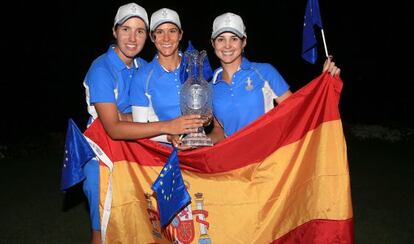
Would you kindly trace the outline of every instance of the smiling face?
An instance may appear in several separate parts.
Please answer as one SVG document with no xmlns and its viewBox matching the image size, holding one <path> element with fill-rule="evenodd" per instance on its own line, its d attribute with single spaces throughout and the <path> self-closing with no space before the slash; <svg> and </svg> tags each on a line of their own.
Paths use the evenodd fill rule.
<svg viewBox="0 0 414 244">
<path fill-rule="evenodd" d="M 147 36 L 147 32 L 145 24 L 143 20 L 137 17 L 132 17 L 126 21 L 122 24 L 118 26 L 113 28 L 113 34 L 116 40 L 116 44 L 115 51 L 124 63 L 130 66 L 134 58 L 144 47 Z"/>
<path fill-rule="evenodd" d="M 170 23 L 165 23 L 158 26 L 151 34 L 151 38 L 155 45 L 158 51 L 158 56 L 170 57 L 168 56 L 178 55 L 179 43 L 182 38 L 182 32 L 179 27 L 174 24 Z"/>
<path fill-rule="evenodd" d="M 219 58 L 222 64 L 231 64 L 236 62 L 240 64 L 241 63 L 243 50 L 246 45 L 246 38 L 242 39 L 233 33 L 229 32 L 222 33 L 213 40 L 212 41 L 212 45 L 215 51 L 216 56 Z"/>
</svg>

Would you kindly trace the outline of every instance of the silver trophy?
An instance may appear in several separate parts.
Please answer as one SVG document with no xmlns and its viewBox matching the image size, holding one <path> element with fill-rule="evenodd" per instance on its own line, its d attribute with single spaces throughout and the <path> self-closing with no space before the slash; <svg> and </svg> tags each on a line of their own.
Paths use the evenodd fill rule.
<svg viewBox="0 0 414 244">
<path fill-rule="evenodd" d="M 211 88 L 203 76 L 203 64 L 207 54 L 204 50 L 200 52 L 193 50 L 185 53 L 185 57 L 188 62 L 187 70 L 188 74 L 188 78 L 184 83 L 181 89 L 180 96 L 181 111 L 183 115 L 192 114 L 200 114 L 205 121 L 212 119 L 212 107 Z M 206 136 L 203 127 L 199 127 L 197 132 L 186 135 L 182 140 L 182 144 L 188 146 L 195 147 L 208 146 L 212 146 L 213 144 L 210 138 Z"/>
</svg>

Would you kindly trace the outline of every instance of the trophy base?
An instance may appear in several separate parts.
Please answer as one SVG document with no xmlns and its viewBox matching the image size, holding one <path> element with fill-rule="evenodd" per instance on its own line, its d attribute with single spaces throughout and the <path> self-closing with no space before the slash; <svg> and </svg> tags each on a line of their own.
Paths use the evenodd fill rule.
<svg viewBox="0 0 414 244">
<path fill-rule="evenodd" d="M 194 147 L 213 146 L 212 140 L 203 133 L 201 132 L 197 132 L 199 133 L 191 133 L 186 136 L 182 139 L 182 145 L 193 147 Z"/>
</svg>

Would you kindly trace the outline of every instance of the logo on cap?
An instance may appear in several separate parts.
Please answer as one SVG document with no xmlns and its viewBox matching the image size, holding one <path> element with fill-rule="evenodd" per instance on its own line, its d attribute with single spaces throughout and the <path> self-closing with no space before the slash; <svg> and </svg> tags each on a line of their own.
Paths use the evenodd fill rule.
<svg viewBox="0 0 414 244">
<path fill-rule="evenodd" d="M 137 10 L 134 4 L 131 8 L 132 13 L 136 13 Z"/>
<path fill-rule="evenodd" d="M 226 16 L 226 17 L 224 21 L 226 25 L 229 25 L 231 21 L 231 16 Z"/>
</svg>

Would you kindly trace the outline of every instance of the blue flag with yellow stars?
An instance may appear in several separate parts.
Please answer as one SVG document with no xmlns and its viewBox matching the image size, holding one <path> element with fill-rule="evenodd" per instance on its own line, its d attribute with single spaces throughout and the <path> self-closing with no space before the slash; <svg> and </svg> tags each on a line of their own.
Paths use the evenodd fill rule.
<svg viewBox="0 0 414 244">
<path fill-rule="evenodd" d="M 185 186 L 180 169 L 179 164 L 178 156 L 176 147 L 174 148 L 158 177 L 152 185 L 152 189 L 156 192 L 157 196 L 158 207 L 160 218 L 160 223 L 163 228 L 167 226 L 176 215 L 185 207 L 191 202 L 191 198 Z"/>
<path fill-rule="evenodd" d="M 321 29 L 323 29 L 322 21 L 321 19 L 318 0 L 308 0 L 305 13 L 304 20 L 303 36 L 302 51 L 302 57 L 310 63 L 314 64 L 317 59 L 317 41 L 314 30 L 315 26 L 317 26 Z"/>
<path fill-rule="evenodd" d="M 69 119 L 66 135 L 65 143 L 63 164 L 62 168 L 61 185 L 61 191 L 65 190 L 73 186 L 86 178 L 83 172 L 83 167 L 89 160 L 95 156 L 95 154 L 87 141 L 73 120 Z"/>
</svg>

